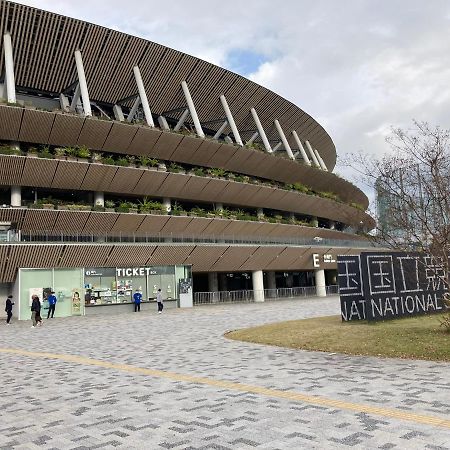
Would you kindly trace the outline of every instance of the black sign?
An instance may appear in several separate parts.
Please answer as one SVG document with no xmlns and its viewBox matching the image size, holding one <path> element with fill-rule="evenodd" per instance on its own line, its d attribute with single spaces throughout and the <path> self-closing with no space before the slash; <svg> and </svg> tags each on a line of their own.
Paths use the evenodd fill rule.
<svg viewBox="0 0 450 450">
<path fill-rule="evenodd" d="M 417 253 L 363 253 L 359 256 L 338 256 L 338 280 L 341 303 L 341 310 L 342 320 L 384 320 L 398 317 L 440 312 L 444 309 L 442 298 L 443 294 L 448 291 L 446 267 L 442 259 L 433 256 Z"/>
</svg>

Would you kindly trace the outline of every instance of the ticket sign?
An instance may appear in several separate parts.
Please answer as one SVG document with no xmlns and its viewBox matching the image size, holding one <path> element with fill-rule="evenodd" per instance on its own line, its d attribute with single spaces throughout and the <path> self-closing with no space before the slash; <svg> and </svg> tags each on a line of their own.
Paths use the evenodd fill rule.
<svg viewBox="0 0 450 450">
<path fill-rule="evenodd" d="M 448 275 L 446 265 L 442 259 L 437 257 L 420 253 L 377 253 L 363 253 L 359 256 L 338 256 L 338 280 L 341 303 L 341 313 L 343 321 L 354 320 L 367 320 L 371 321 L 392 319 L 400 317 L 442 312 L 444 308 L 442 297 L 444 293 L 448 291 Z"/>
</svg>

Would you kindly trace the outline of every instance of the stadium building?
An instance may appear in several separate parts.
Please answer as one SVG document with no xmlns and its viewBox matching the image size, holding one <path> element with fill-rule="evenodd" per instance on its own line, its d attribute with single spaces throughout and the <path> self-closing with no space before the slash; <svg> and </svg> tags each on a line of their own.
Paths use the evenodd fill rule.
<svg viewBox="0 0 450 450">
<path fill-rule="evenodd" d="M 336 285 L 336 254 L 358 254 L 369 246 L 359 232 L 372 229 L 375 221 L 365 212 L 369 200 L 357 187 L 333 173 L 337 155 L 334 143 L 322 126 L 303 110 L 272 91 L 230 71 L 165 46 L 93 24 L 3 0 L 0 9 L 1 60 L 0 109 L 0 295 L 14 294 L 20 318 L 29 318 L 29 302 L 32 292 L 44 296 L 53 289 L 59 298 L 58 315 L 106 313 L 130 307 L 133 292 L 140 289 L 145 299 L 152 299 L 159 287 L 175 307 L 201 302 L 243 299 L 255 301 L 313 291 L 322 297 Z"/>
</svg>

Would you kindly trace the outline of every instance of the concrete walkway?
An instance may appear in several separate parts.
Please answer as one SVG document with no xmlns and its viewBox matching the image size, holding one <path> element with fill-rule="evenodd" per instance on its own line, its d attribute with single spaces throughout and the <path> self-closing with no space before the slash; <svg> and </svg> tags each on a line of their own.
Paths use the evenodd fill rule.
<svg viewBox="0 0 450 450">
<path fill-rule="evenodd" d="M 450 449 L 450 364 L 373 358 L 300 351 L 229 341 L 222 336 L 225 331 L 264 323 L 340 313 L 338 297 L 324 299 L 305 299 L 256 304 L 228 305 L 196 307 L 192 310 L 169 310 L 158 316 L 154 310 L 136 313 L 49 320 L 40 328 L 30 329 L 31 322 L 0 326 L 0 381 L 3 389 L 0 398 L 0 448 L 47 449 L 142 448 L 155 449 L 314 449 L 349 448 Z"/>
</svg>

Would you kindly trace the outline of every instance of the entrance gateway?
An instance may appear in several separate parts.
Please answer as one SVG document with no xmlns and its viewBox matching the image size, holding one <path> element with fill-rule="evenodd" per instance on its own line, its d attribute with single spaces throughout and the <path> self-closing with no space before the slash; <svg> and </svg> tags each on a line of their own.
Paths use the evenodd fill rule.
<svg viewBox="0 0 450 450">
<path fill-rule="evenodd" d="M 19 320 L 30 320 L 31 295 L 38 295 L 42 303 L 44 316 L 48 308 L 47 296 L 53 290 L 58 300 L 54 317 L 66 317 L 76 315 L 86 315 L 133 311 L 133 293 L 140 291 L 142 295 L 145 310 L 145 303 L 154 303 L 157 292 L 160 288 L 167 307 L 192 307 L 192 273 L 191 266 L 182 265 L 178 266 L 126 267 L 61 268 L 20 268 L 13 289 L 13 295 L 17 300 L 16 309 Z M 148 304 L 147 309 L 151 310 L 154 306 Z"/>
</svg>

